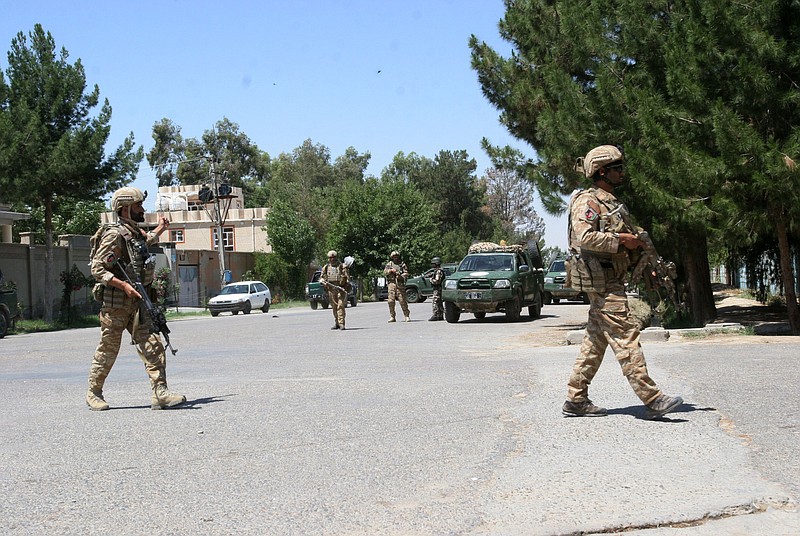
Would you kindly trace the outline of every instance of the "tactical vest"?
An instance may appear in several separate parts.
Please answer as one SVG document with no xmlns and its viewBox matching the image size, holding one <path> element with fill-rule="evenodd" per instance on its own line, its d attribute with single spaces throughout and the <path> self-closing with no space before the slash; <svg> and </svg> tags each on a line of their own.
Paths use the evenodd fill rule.
<svg viewBox="0 0 800 536">
<path fill-rule="evenodd" d="M 397 283 L 404 286 L 405 280 L 402 275 L 405 271 L 405 264 L 401 262 L 400 264 L 393 262 L 395 261 L 391 261 L 386 265 L 385 270 L 395 269 L 397 273 L 385 272 L 385 276 L 388 283 Z"/>
<path fill-rule="evenodd" d="M 601 209 L 598 215 L 597 231 L 611 233 L 630 232 L 628 220 L 630 214 L 624 204 L 620 202 L 614 203 L 602 200 L 593 194 L 593 189 L 574 192 L 569 205 L 568 238 L 568 246 L 570 255 L 566 262 L 567 275 L 565 286 L 580 291 L 588 291 L 601 293 L 605 292 L 607 285 L 611 281 L 622 282 L 631 264 L 627 250 L 621 245 L 616 253 L 607 253 L 585 250 L 575 243 L 572 234 L 572 212 L 574 203 L 583 195 L 591 195 L 593 200 L 597 202 Z"/>
<path fill-rule="evenodd" d="M 120 245 L 121 257 L 120 261 L 127 266 L 127 273 L 132 279 L 138 278 L 149 291 L 155 275 L 155 262 L 147 262 L 151 257 L 147 244 L 147 238 L 140 232 L 134 233 L 122 223 L 118 223 L 106 224 L 100 227 L 90 240 L 91 249 L 90 258 L 94 258 L 97 248 L 105 233 L 112 229 L 118 231 L 118 240 L 123 240 Z M 119 306 L 126 296 L 122 290 L 97 283 L 93 290 L 93 297 L 107 306 Z M 125 280 L 120 265 L 116 264 L 108 269 L 120 280 Z"/>
</svg>

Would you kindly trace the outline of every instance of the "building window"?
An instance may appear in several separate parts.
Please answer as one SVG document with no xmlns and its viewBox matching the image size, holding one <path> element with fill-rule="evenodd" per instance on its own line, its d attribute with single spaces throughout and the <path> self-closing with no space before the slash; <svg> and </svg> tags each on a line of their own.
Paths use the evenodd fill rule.
<svg viewBox="0 0 800 536">
<path fill-rule="evenodd" d="M 190 211 L 199 211 L 204 210 L 205 205 L 202 201 L 196 200 L 189 200 L 187 204 L 187 210 Z"/>
<path fill-rule="evenodd" d="M 185 242 L 184 229 L 170 229 L 170 242 L 177 243 L 181 243 Z"/>
<path fill-rule="evenodd" d="M 234 227 L 223 227 L 223 246 L 225 251 L 234 251 Z M 213 228 L 213 246 L 216 251 L 218 248 L 218 232 L 217 228 Z"/>
</svg>

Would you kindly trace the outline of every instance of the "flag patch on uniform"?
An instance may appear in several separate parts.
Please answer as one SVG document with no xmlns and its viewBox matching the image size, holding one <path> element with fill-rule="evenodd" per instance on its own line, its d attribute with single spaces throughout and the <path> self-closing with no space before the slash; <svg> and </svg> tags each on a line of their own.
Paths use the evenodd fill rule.
<svg viewBox="0 0 800 536">
<path fill-rule="evenodd" d="M 591 207 L 587 207 L 586 211 L 584 216 L 586 221 L 593 221 L 598 217 L 598 213 L 592 208 Z"/>
</svg>

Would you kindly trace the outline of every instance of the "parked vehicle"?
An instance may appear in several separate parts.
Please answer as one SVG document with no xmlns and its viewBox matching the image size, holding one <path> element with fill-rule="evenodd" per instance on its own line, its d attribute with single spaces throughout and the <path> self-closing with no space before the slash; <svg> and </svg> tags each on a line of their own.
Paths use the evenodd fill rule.
<svg viewBox="0 0 800 536">
<path fill-rule="evenodd" d="M 407 302 L 411 303 L 424 301 L 433 294 L 433 288 L 430 279 L 435 268 L 430 268 L 421 275 L 408 279 L 405 285 Z M 453 273 L 458 267 L 458 263 L 447 263 L 441 266 L 446 277 Z"/>
<path fill-rule="evenodd" d="M 514 321 L 520 318 L 522 308 L 527 306 L 529 316 L 534 319 L 540 316 L 544 298 L 544 271 L 540 253 L 537 245 L 533 243 L 526 248 L 521 245 L 500 245 L 484 242 L 472 246 L 456 270 L 444 281 L 443 298 L 446 320 L 450 323 L 458 322 L 462 312 L 473 313 L 476 319 L 484 319 L 487 313 L 504 312 L 508 320 Z"/>
<path fill-rule="evenodd" d="M 321 274 L 321 270 L 317 270 L 313 275 L 310 282 L 305 285 L 305 295 L 310 304 L 311 308 L 315 310 L 320 306 L 324 309 L 328 309 L 330 305 L 328 296 L 328 292 L 324 289 L 319 281 Z M 351 287 L 347 297 L 347 302 L 353 307 L 357 307 L 357 283 L 351 280 Z"/>
<path fill-rule="evenodd" d="M 271 303 L 271 293 L 269 288 L 261 281 L 245 281 L 241 282 L 225 285 L 219 294 L 209 300 L 208 305 L 209 310 L 212 316 L 216 317 L 222 312 L 231 312 L 234 316 L 241 312 L 248 315 L 252 309 L 260 309 L 265 313 L 269 311 Z"/>
<path fill-rule="evenodd" d="M 544 304 L 558 304 L 561 299 L 568 300 L 582 301 L 584 303 L 589 303 L 588 296 L 584 293 L 565 286 L 566 274 L 565 259 L 561 258 L 556 258 L 551 262 L 544 279 Z"/>
<path fill-rule="evenodd" d="M 14 289 L 9 289 L 7 290 L 0 290 L 0 338 L 3 338 L 11 327 L 13 322 L 20 316 L 18 306 L 18 302 L 17 291 Z"/>
</svg>

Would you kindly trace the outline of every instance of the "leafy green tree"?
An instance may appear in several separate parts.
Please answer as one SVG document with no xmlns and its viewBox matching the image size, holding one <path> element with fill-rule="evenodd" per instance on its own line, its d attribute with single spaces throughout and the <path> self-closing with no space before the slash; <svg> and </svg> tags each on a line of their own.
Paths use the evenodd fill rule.
<svg viewBox="0 0 800 536">
<path fill-rule="evenodd" d="M 209 183 L 212 168 L 217 175 L 217 180 L 243 189 L 247 206 L 254 206 L 247 202 L 253 193 L 265 184 L 268 179 L 270 157 L 264 153 L 240 130 L 238 125 L 227 118 L 217 122 L 212 129 L 205 131 L 199 140 L 194 138 L 184 138 L 181 133 L 181 128 L 165 118 L 153 125 L 153 135 L 154 145 L 147 155 L 148 162 L 158 178 L 159 186 L 201 184 Z"/>
<path fill-rule="evenodd" d="M 333 204 L 328 241 L 328 246 L 338 251 L 341 257 L 352 255 L 357 260 L 349 272 L 356 277 L 374 276 L 381 272 L 392 250 L 398 249 L 413 270 L 428 266 L 438 244 L 434 214 L 422 194 L 415 186 L 396 180 L 379 180 L 369 177 L 362 186 L 354 182 L 345 184 Z"/>
<path fill-rule="evenodd" d="M 132 180 L 143 155 L 142 148 L 135 149 L 133 135 L 128 136 L 114 153 L 106 157 L 103 151 L 110 132 L 111 107 L 106 99 L 95 117 L 90 114 L 99 103 L 99 89 L 96 85 L 91 92 L 86 93 L 86 76 L 80 59 L 70 65 L 68 51 L 64 47 L 57 53 L 54 38 L 37 23 L 27 38 L 22 31 L 12 40 L 5 77 L 0 72 L 0 189 L 9 201 L 43 209 L 45 240 L 45 321 L 51 321 L 53 304 L 52 269 L 53 217 L 64 200 L 97 201 L 108 193 Z"/>
<path fill-rule="evenodd" d="M 465 151 L 443 151 L 439 152 L 433 160 L 411 153 L 407 155 L 401 152 L 396 155 L 391 163 L 382 171 L 381 179 L 399 181 L 415 185 L 425 196 L 428 202 L 436 211 L 436 222 L 441 232 L 445 233 L 461 229 L 475 239 L 484 238 L 492 231 L 492 223 L 486 212 L 483 198 L 485 193 L 480 181 L 475 177 L 476 163 Z"/>
<path fill-rule="evenodd" d="M 267 230 L 270 243 L 275 254 L 292 267 L 290 279 L 293 285 L 287 291 L 291 297 L 302 297 L 306 274 L 306 268 L 313 259 L 316 248 L 316 237 L 312 225 L 284 202 L 276 202 L 271 208 L 267 217 Z"/>
</svg>

